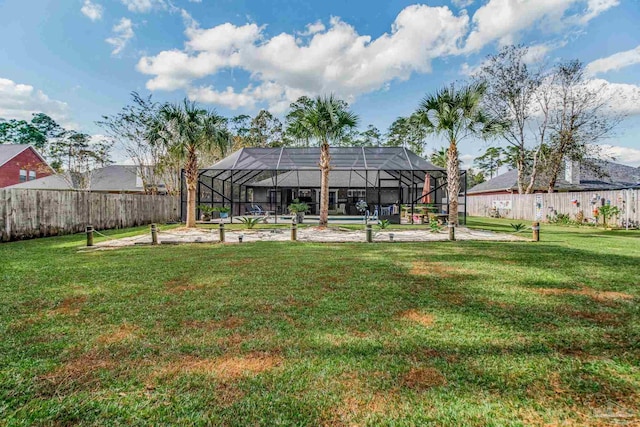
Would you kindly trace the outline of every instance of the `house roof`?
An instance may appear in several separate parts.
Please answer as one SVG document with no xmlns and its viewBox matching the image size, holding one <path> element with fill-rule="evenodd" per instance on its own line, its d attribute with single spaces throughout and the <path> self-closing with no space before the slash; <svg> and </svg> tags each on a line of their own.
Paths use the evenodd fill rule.
<svg viewBox="0 0 640 427">
<path fill-rule="evenodd" d="M 556 191 L 579 191 L 602 190 L 612 190 L 626 188 L 640 187 L 640 168 L 633 167 L 603 160 L 591 160 L 590 162 L 595 168 L 580 164 L 580 182 L 576 184 L 569 183 L 564 177 L 564 168 L 559 172 L 555 187 Z M 468 190 L 467 194 L 475 194 L 504 191 L 517 191 L 517 170 L 513 169 L 475 186 Z M 548 179 L 539 175 L 534 186 L 535 190 L 546 190 Z M 600 171 L 593 170 L 598 168 Z"/>
<path fill-rule="evenodd" d="M 364 170 L 415 171 L 444 171 L 445 169 L 434 165 L 409 150 L 402 147 L 331 147 L 330 150 L 332 170 Z M 320 147 L 298 148 L 281 147 L 283 148 L 242 148 L 215 164 L 205 169 L 223 171 L 256 170 L 284 171 L 299 170 L 318 171 L 319 167 Z"/>
<path fill-rule="evenodd" d="M 96 170 L 91 173 L 89 190 L 93 191 L 116 192 L 141 192 L 144 190 L 141 182 L 138 178 L 138 167 L 133 165 L 111 165 Z M 66 190 L 77 189 L 77 185 L 71 186 L 68 179 L 63 176 L 58 174 L 14 185 L 6 188 L 25 189 L 35 189 Z"/>
<path fill-rule="evenodd" d="M 30 145 L 26 144 L 0 144 L 0 167 L 18 155 L 22 152 L 31 147 Z"/>
<path fill-rule="evenodd" d="M 0 166 L 2 166 L 26 150 L 30 149 L 45 165 L 53 170 L 48 163 L 36 149 L 32 146 L 28 144 L 18 144 L 0 143 Z"/>
</svg>

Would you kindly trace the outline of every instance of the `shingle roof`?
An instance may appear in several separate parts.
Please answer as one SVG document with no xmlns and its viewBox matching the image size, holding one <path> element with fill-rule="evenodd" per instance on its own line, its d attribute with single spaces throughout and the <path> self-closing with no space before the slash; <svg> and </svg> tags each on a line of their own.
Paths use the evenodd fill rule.
<svg viewBox="0 0 640 427">
<path fill-rule="evenodd" d="M 557 191 L 578 191 L 601 190 L 610 190 L 636 187 L 640 187 L 640 168 L 633 167 L 603 160 L 591 160 L 590 162 L 603 172 L 601 174 L 595 171 L 593 167 L 589 167 L 585 165 L 581 165 L 580 170 L 580 184 L 572 184 L 564 179 L 564 168 L 560 171 L 555 187 Z M 517 191 L 517 170 L 514 169 L 497 176 L 468 190 L 468 194 L 476 194 L 489 192 L 508 191 Z M 544 176 L 540 176 L 536 181 L 535 190 L 546 190 L 548 181 Z"/>
<path fill-rule="evenodd" d="M 331 147 L 330 150 L 332 170 L 370 170 L 443 171 L 446 169 L 434 165 L 407 149 L 400 147 Z M 205 169 L 210 170 L 276 170 L 280 171 L 299 170 L 318 170 L 318 164 L 320 153 L 320 147 L 312 147 L 308 148 L 242 148 L 215 164 Z"/>
<path fill-rule="evenodd" d="M 92 172 L 90 180 L 90 191 L 117 192 L 142 192 L 143 188 L 141 183 L 137 178 L 138 167 L 131 165 L 111 165 L 96 170 Z M 50 176 L 14 185 L 6 188 L 65 190 L 72 189 L 67 179 L 60 175 L 52 175 Z"/>
<path fill-rule="evenodd" d="M 23 151 L 29 148 L 31 146 L 27 144 L 0 144 L 0 167 L 15 157 Z"/>
</svg>

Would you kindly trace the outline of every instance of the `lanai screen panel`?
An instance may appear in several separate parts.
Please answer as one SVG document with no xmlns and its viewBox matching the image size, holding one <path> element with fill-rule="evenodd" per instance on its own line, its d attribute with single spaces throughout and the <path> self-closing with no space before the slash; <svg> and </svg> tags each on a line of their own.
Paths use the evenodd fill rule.
<svg viewBox="0 0 640 427">
<path fill-rule="evenodd" d="M 268 170 L 277 171 L 308 170 L 319 170 L 320 147 L 309 147 L 307 148 L 244 148 L 233 153 L 225 159 L 206 169 L 206 175 L 211 176 L 217 175 L 214 171 L 247 171 Z M 389 171 L 444 171 L 444 169 L 436 166 L 423 159 L 412 152 L 401 147 L 330 147 L 331 170 Z"/>
</svg>

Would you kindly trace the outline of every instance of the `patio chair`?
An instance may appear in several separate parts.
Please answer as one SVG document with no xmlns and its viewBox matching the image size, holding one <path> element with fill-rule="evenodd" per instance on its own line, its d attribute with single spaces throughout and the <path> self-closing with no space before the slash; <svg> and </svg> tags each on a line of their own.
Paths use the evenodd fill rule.
<svg viewBox="0 0 640 427">
<path fill-rule="evenodd" d="M 262 210 L 261 209 L 258 205 L 254 205 L 252 204 L 248 210 L 245 213 L 253 216 L 257 216 L 261 215 Z"/>
</svg>

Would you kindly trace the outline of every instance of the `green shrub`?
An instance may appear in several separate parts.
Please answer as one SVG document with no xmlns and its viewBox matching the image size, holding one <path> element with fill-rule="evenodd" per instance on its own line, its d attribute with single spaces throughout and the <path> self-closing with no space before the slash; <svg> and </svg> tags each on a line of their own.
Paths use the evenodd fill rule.
<svg viewBox="0 0 640 427">
<path fill-rule="evenodd" d="M 391 224 L 390 221 L 385 219 L 386 220 L 380 220 L 378 223 L 379 228 L 381 229 L 385 229 Z"/>
<path fill-rule="evenodd" d="M 262 217 L 242 217 L 241 219 L 240 217 L 240 222 L 245 225 L 248 229 L 252 229 L 256 225 L 262 222 L 265 219 Z"/>
<path fill-rule="evenodd" d="M 515 232 L 519 232 L 524 230 L 526 228 L 525 224 L 521 223 L 510 223 L 511 227 L 513 228 Z"/>
</svg>

